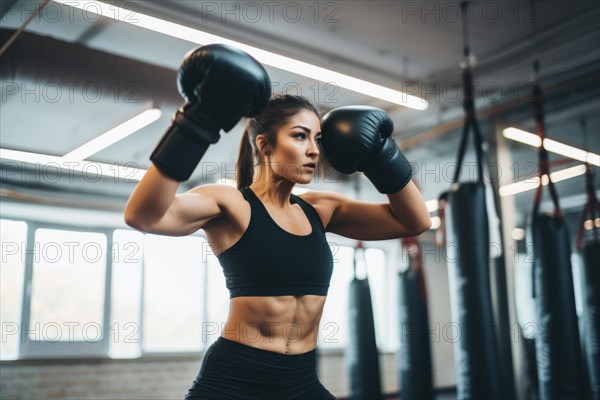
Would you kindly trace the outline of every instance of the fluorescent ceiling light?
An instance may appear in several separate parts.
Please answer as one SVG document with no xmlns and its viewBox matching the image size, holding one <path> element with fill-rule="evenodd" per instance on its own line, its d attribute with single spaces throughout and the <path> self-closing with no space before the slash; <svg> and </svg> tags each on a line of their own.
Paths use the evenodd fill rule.
<svg viewBox="0 0 600 400">
<path fill-rule="evenodd" d="M 500 187 L 499 192 L 502 197 L 510 196 L 516 194 L 535 189 L 540 185 L 540 181 L 539 177 L 534 177 L 536 178 L 529 179 Z M 573 167 L 553 172 L 549 175 L 553 182 L 558 182 L 585 174 L 586 169 L 586 165 L 578 165 Z M 548 178 L 546 174 L 542 178 L 542 185 L 548 185 Z"/>
<path fill-rule="evenodd" d="M 594 225 L 593 223 L 592 225 L 592 219 L 584 221 L 584 228 L 587 230 L 591 230 L 593 227 L 593 225 L 597 228 L 600 228 L 600 218 L 596 218 L 594 221 Z"/>
<path fill-rule="evenodd" d="M 149 109 L 136 116 L 86 143 L 63 156 L 62 159 L 72 161 L 81 161 L 106 148 L 118 141 L 134 133 L 159 119 L 163 113 L 158 109 Z"/>
<path fill-rule="evenodd" d="M 510 127 L 503 130 L 503 136 L 506 138 L 526 144 L 535 147 L 540 147 L 541 143 L 541 140 L 539 136 L 513 127 Z"/>
<path fill-rule="evenodd" d="M 396 104 L 402 105 L 418 110 L 424 110 L 428 108 L 428 102 L 424 99 L 327 69 L 261 49 L 185 26 L 137 12 L 133 13 L 130 9 L 125 9 L 118 6 L 95 1 L 54 0 L 55 2 L 83 10 L 87 13 L 94 13 L 177 38 L 201 45 L 216 43 L 227 44 L 247 52 L 260 62 L 270 66 L 314 79 Z"/>
<path fill-rule="evenodd" d="M 499 189 L 500 196 L 504 197 L 513 195 L 538 188 L 540 182 L 539 177 L 534 177 L 534 178 L 502 186 Z M 550 174 L 552 181 L 556 183 L 561 181 L 585 174 L 586 170 L 585 164 L 572 167 L 557 171 Z M 426 201 L 427 210 L 431 213 L 438 210 L 437 199 L 433 199 Z M 549 183 L 547 175 L 542 175 L 542 185 L 545 186 Z"/>
<path fill-rule="evenodd" d="M 587 162 L 600 168 L 600 155 L 585 151 L 562 143 L 551 139 L 545 138 L 544 141 L 544 146 L 547 151 L 551 152 L 583 162 Z M 510 127 L 503 130 L 503 136 L 509 139 L 513 140 L 535 147 L 541 147 L 541 141 L 539 136 L 513 127 Z"/>
<path fill-rule="evenodd" d="M 68 171 L 67 175 L 65 179 L 71 179 L 74 172 L 80 172 L 85 179 L 89 180 L 100 175 L 117 179 L 121 179 L 125 182 L 138 181 L 143 177 L 147 170 L 125 165 L 111 164 L 82 160 L 66 160 L 61 157 L 44 154 L 6 149 L 0 147 L 0 159 L 4 159 L 34 164 L 43 164 L 37 172 L 47 174 L 55 182 L 57 174 L 53 171 L 59 169 Z M 10 176 L 11 172 L 8 168 L 3 174 L 6 177 Z"/>
</svg>

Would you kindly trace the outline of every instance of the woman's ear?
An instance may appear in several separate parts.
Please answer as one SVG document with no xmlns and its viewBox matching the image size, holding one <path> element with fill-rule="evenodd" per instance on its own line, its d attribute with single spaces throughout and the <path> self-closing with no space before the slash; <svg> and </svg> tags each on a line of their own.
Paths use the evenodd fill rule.
<svg viewBox="0 0 600 400">
<path fill-rule="evenodd" d="M 265 145 L 266 137 L 264 134 L 260 134 L 256 136 L 256 148 L 258 149 L 258 153 L 261 154 L 271 155 L 269 151 L 265 151 L 263 154 L 263 150 L 267 150 L 262 147 Z"/>
<path fill-rule="evenodd" d="M 263 134 L 260 134 L 256 136 L 255 140 L 255 144 L 256 148 L 258 150 L 258 154 L 262 152 L 262 147 L 265 139 Z"/>
</svg>

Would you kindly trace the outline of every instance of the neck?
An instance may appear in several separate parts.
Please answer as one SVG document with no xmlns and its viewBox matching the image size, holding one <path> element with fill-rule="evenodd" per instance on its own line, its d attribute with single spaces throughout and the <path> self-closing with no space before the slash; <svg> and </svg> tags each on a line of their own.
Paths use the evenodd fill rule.
<svg viewBox="0 0 600 400">
<path fill-rule="evenodd" d="M 260 198 L 263 203 L 267 203 L 275 205 L 281 209 L 290 207 L 290 195 L 295 184 L 286 180 L 274 180 L 269 182 L 265 179 L 259 179 L 252 182 L 250 186 L 251 190 Z"/>
</svg>

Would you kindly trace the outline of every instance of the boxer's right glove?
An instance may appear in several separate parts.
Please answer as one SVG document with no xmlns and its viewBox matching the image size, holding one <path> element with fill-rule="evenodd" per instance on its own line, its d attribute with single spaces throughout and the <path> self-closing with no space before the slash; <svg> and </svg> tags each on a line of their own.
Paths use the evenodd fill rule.
<svg viewBox="0 0 600 400">
<path fill-rule="evenodd" d="M 179 182 L 188 180 L 210 144 L 216 143 L 220 137 L 220 130 L 230 131 L 242 117 L 252 117 L 260 113 L 266 106 L 271 95 L 271 84 L 268 74 L 262 65 L 247 53 L 233 47 L 221 44 L 214 44 L 201 47 L 187 54 L 179 70 L 178 79 L 178 88 L 181 94 L 187 101 L 176 113 L 169 128 L 151 154 L 150 159 L 161 172 Z"/>
</svg>

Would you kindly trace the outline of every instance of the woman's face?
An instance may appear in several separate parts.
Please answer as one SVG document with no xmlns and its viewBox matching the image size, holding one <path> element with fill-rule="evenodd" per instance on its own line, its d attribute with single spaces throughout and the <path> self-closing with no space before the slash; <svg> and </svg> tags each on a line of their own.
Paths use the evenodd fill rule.
<svg viewBox="0 0 600 400">
<path fill-rule="evenodd" d="M 269 162 L 274 175 L 298 184 L 307 184 L 312 180 L 319 158 L 320 153 L 318 145 L 321 137 L 321 126 L 319 118 L 312 111 L 306 110 L 302 110 L 292 117 L 288 123 L 281 127 L 277 134 L 277 141 L 274 149 L 271 150 L 271 154 L 265 160 Z"/>
</svg>

